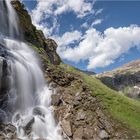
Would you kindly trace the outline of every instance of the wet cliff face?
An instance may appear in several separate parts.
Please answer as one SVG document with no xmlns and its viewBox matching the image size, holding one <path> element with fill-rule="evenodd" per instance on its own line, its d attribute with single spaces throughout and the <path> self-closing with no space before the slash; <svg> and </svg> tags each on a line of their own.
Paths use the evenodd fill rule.
<svg viewBox="0 0 140 140">
<path fill-rule="evenodd" d="M 11 76 L 11 69 L 9 61 L 12 60 L 13 57 L 11 55 L 7 50 L 3 44 L 0 44 L 0 117 L 1 115 L 0 120 L 0 122 L 4 122 L 9 119 L 6 117 L 9 116 L 10 117 L 10 110 L 11 110 L 9 102 L 10 94 L 9 96 L 11 85 L 12 85 Z M 6 112 L 9 112 L 9 113 L 7 116 Z"/>
<path fill-rule="evenodd" d="M 29 15 L 27 10 L 25 8 L 23 4 L 21 4 L 18 0 L 14 0 L 11 2 L 14 8 L 15 9 L 19 19 L 19 26 L 21 30 L 22 33 L 21 33 L 23 37 L 25 40 L 26 41 L 34 45 L 39 48 L 43 48 L 46 52 L 46 56 L 52 64 L 60 64 L 61 60 L 57 53 L 56 54 L 57 45 L 54 40 L 50 39 L 46 39 L 42 31 L 41 30 L 37 30 L 35 26 L 32 23 L 30 15 Z"/>
</svg>

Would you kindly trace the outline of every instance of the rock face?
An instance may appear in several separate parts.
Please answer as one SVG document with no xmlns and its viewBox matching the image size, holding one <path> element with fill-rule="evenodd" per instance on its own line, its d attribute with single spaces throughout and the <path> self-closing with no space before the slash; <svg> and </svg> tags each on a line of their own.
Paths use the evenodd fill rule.
<svg viewBox="0 0 140 140">
<path fill-rule="evenodd" d="M 19 26 L 21 30 L 21 35 L 20 37 L 21 39 L 23 35 L 24 40 L 38 47 L 40 47 L 44 49 L 45 49 L 47 58 L 49 59 L 52 64 L 60 64 L 61 60 L 57 53 L 56 54 L 57 44 L 51 39 L 46 39 L 42 31 L 41 30 L 37 30 L 35 26 L 32 23 L 30 15 L 29 15 L 27 10 L 25 9 L 24 5 L 19 2 L 19 0 L 12 0 L 12 4 L 15 9 L 19 19 Z"/>
<path fill-rule="evenodd" d="M 97 75 L 95 76 L 98 78 L 105 84 L 109 87 L 118 91 L 120 91 L 129 97 L 133 98 L 138 99 L 140 98 L 140 60 L 136 60 L 136 61 L 131 62 L 125 65 L 120 68 L 116 69 L 117 70 L 112 71 Z"/>
<path fill-rule="evenodd" d="M 45 38 L 43 32 L 36 29 L 36 28 L 32 23 L 31 18 L 24 6 L 25 5 L 21 4 L 18 0 L 13 0 L 12 3 L 13 6 L 16 11 L 17 14 L 19 19 L 19 28 L 20 28 L 22 33 L 21 34 L 25 40 L 40 47 L 43 47 L 44 45 L 44 40 Z"/>
<path fill-rule="evenodd" d="M 57 56 L 56 50 L 58 46 L 57 45 L 55 41 L 51 39 L 45 39 L 45 47 L 44 48 L 49 57 L 51 63 L 54 64 L 58 64 L 56 65 L 60 64 L 61 60 L 59 56 L 58 54 Z"/>
</svg>

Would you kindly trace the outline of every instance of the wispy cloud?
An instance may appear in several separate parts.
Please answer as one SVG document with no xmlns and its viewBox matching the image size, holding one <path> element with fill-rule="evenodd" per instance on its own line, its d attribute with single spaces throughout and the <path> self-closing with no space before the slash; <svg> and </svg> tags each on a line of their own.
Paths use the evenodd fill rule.
<svg viewBox="0 0 140 140">
<path fill-rule="evenodd" d="M 103 19 L 99 18 L 97 18 L 99 14 L 101 14 L 103 11 L 103 9 L 99 9 L 97 10 L 91 9 L 93 10 L 89 13 L 93 13 L 91 14 L 90 15 L 86 17 L 86 21 L 81 25 L 81 28 L 87 29 L 94 26 L 102 23 L 103 21 Z M 92 23 L 91 20 L 94 19 L 94 20 Z"/>
<path fill-rule="evenodd" d="M 101 9 L 99 9 L 95 12 L 95 16 L 96 16 L 102 13 L 103 11 L 102 7 Z"/>
<path fill-rule="evenodd" d="M 62 46 L 57 49 L 62 49 L 62 47 L 63 45 L 65 49 L 68 45 L 69 45 L 75 42 L 76 41 L 77 42 L 78 40 L 79 42 L 82 37 L 82 33 L 76 30 L 74 31 L 64 33 L 61 37 L 57 35 L 56 36 L 52 36 L 52 38 L 53 38 L 58 42 L 58 46 Z"/>
<path fill-rule="evenodd" d="M 93 27 L 94 26 L 102 23 L 103 19 L 96 19 L 96 20 L 92 22 L 91 27 Z"/>
<path fill-rule="evenodd" d="M 87 29 L 88 27 L 89 29 L 89 25 L 88 22 L 84 22 L 81 26 L 81 28 Z"/>
</svg>

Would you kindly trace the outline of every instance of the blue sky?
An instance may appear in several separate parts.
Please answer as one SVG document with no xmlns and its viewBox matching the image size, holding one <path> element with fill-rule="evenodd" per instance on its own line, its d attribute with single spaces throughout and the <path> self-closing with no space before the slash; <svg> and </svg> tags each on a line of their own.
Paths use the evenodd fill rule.
<svg viewBox="0 0 140 140">
<path fill-rule="evenodd" d="M 56 40 L 58 47 L 57 51 L 63 60 L 64 62 L 79 68 L 85 70 L 93 71 L 98 73 L 114 69 L 130 61 L 135 60 L 140 58 L 140 7 L 140 1 L 98 1 L 94 2 L 93 0 L 77 0 L 77 3 L 73 0 L 63 0 L 63 2 L 60 0 L 36 1 L 32 1 L 22 0 L 29 11 L 32 17 L 33 23 L 38 27 L 36 28 L 42 29 L 46 37 L 50 37 Z"/>
</svg>

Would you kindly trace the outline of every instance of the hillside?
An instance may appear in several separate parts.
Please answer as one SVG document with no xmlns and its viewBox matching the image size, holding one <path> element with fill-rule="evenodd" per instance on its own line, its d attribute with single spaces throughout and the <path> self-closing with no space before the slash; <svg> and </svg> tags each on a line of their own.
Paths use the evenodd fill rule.
<svg viewBox="0 0 140 140">
<path fill-rule="evenodd" d="M 57 66 L 52 66 L 46 69 L 46 77 L 50 76 L 49 77 L 50 81 L 53 81 L 53 85 L 57 90 L 57 94 L 53 98 L 52 104 L 56 107 L 56 116 L 57 120 L 62 121 L 65 117 L 66 121 L 67 127 L 63 127 L 64 124 L 62 122 L 62 127 L 68 136 L 73 137 L 71 136 L 85 139 L 100 138 L 99 136 L 118 139 L 135 138 L 139 138 L 139 131 L 140 129 L 139 124 L 140 118 L 139 120 L 140 112 L 140 103 L 124 96 L 110 89 L 104 85 L 98 80 L 79 71 L 74 68 L 64 64 Z M 60 73 L 64 73 L 61 75 L 60 77 Z M 68 76 L 71 79 L 67 79 Z M 55 76 L 55 78 L 52 77 Z M 95 128 L 95 130 L 92 129 Z M 92 124 L 91 122 L 92 119 Z"/>
<path fill-rule="evenodd" d="M 56 95 L 55 93 L 52 97 L 52 104 L 55 108 L 55 117 L 57 122 L 60 122 L 62 128 L 62 132 L 64 139 L 75 139 L 73 140 L 82 139 L 110 139 L 114 138 L 116 139 L 135 138 L 139 138 L 140 134 L 139 135 L 140 129 L 139 123 L 140 121 L 140 103 L 136 101 L 127 98 L 108 88 L 95 78 L 91 78 L 91 77 L 79 71 L 74 68 L 64 64 L 62 62 L 58 65 L 53 65 L 50 60 L 47 56 L 49 56 L 49 52 L 46 52 L 45 49 L 40 47 L 35 44 L 31 45 L 40 55 L 42 62 L 45 76 L 47 80 L 48 84 L 50 84 L 52 88 L 55 88 Z M 48 45 L 48 48 L 55 48 L 52 52 L 56 53 L 56 47 L 57 47 L 56 43 L 51 43 L 53 44 Z"/>
<path fill-rule="evenodd" d="M 36 35 L 37 30 L 34 25 L 32 25 L 31 19 L 27 11 L 22 4 L 18 0 L 14 0 L 13 5 L 16 10 L 19 17 L 21 30 L 23 30 L 23 36 L 25 36 L 25 40 L 28 44 L 39 56 L 42 63 L 42 67 L 46 81 L 49 86 L 54 92 L 51 103 L 54 108 L 54 114 L 56 123 L 60 123 L 62 130 L 61 134 L 62 134 L 64 140 L 90 140 L 123 139 L 140 139 L 140 102 L 126 97 L 102 84 L 99 80 L 94 77 L 92 77 L 84 72 L 77 70 L 77 69 L 63 63 L 57 53 L 56 54 L 57 45 L 55 41 L 51 39 L 46 39 L 43 33 Z M 0 123 L 0 132 L 1 130 L 0 138 L 5 138 L 6 136 L 11 139 L 17 139 L 16 131 L 15 127 L 11 124 Z M 28 133 L 29 137 L 31 132 L 33 122 L 31 120 L 24 129 L 26 129 Z M 41 42 L 44 42 L 42 47 Z M 3 65 L 0 66 L 4 69 Z M 28 26 L 25 26 L 27 22 Z M 127 68 L 131 66 L 130 64 Z M 136 73 L 139 71 L 135 71 Z"/>
<path fill-rule="evenodd" d="M 121 67 L 116 69 L 116 70 L 111 71 L 96 75 L 97 79 L 98 78 L 105 84 L 109 87 L 116 90 L 121 92 L 129 97 L 137 99 L 139 99 L 140 95 L 140 60 L 136 60 L 124 65 L 124 66 Z"/>
</svg>

